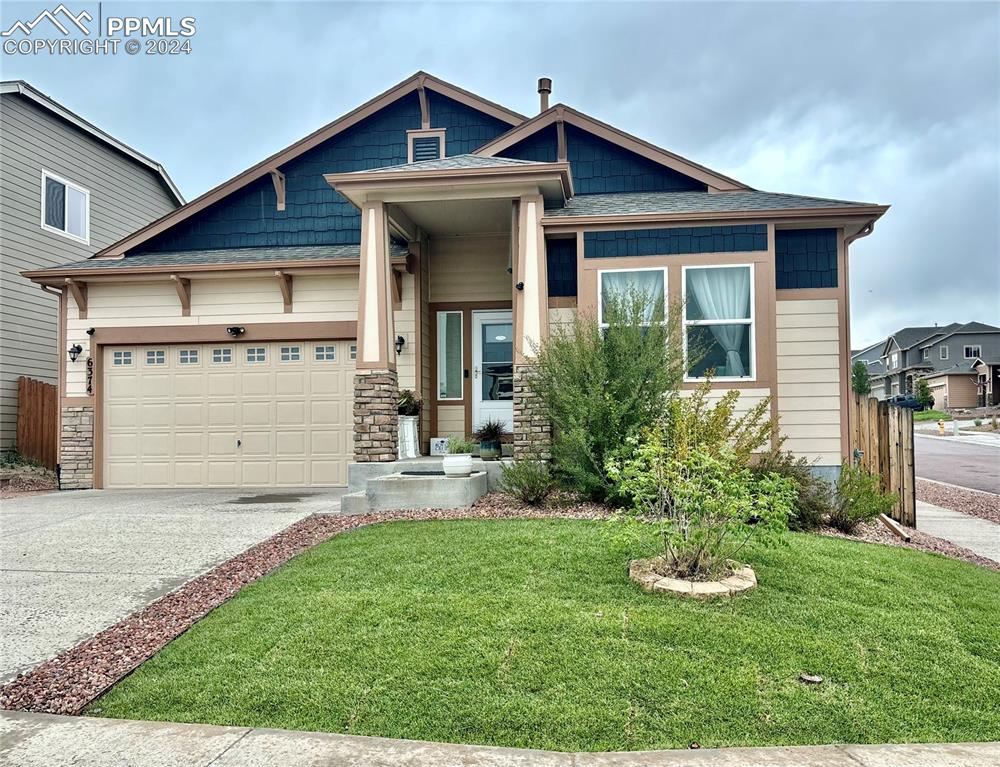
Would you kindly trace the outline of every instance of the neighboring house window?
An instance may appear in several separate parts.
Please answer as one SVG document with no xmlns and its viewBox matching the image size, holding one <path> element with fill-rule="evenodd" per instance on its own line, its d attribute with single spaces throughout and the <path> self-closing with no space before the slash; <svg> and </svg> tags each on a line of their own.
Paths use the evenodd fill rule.
<svg viewBox="0 0 1000 767">
<path fill-rule="evenodd" d="M 898 367 L 899 361 L 899 356 L 898 352 L 893 352 L 890 357 L 890 368 L 894 368 Z"/>
<path fill-rule="evenodd" d="M 438 400 L 461 400 L 463 396 L 463 361 L 462 357 L 463 341 L 463 312 L 437 312 L 437 352 Z"/>
<path fill-rule="evenodd" d="M 644 314 L 644 326 L 651 324 L 655 316 L 663 317 L 665 313 L 665 302 L 667 283 L 666 269 L 658 267 L 628 270 L 599 270 L 598 303 L 599 324 L 601 328 L 608 328 L 610 321 L 610 314 L 616 302 L 627 301 L 641 298 L 645 301 Z"/>
<path fill-rule="evenodd" d="M 188 364 L 198 364 L 199 360 L 199 351 L 196 349 L 183 349 L 179 351 L 179 363 L 183 365 Z"/>
<path fill-rule="evenodd" d="M 693 360 L 688 371 L 689 378 L 703 378 L 714 368 L 714 378 L 718 380 L 755 378 L 753 355 L 754 323 L 753 267 L 747 266 L 684 267 L 684 295 L 685 353 Z"/>
<path fill-rule="evenodd" d="M 216 348 L 212 350 L 212 362 L 216 364 L 224 364 L 232 362 L 232 348 Z"/>
<path fill-rule="evenodd" d="M 41 222 L 42 228 L 79 240 L 89 244 L 89 191 L 43 170 L 42 175 L 41 202 Z"/>
<path fill-rule="evenodd" d="M 315 347 L 315 359 L 318 361 L 332 361 L 336 360 L 336 346 L 318 346 Z"/>
<path fill-rule="evenodd" d="M 931 355 L 931 351 L 930 348 L 925 348 L 922 352 L 922 359 L 925 360 L 929 360 Z"/>
<path fill-rule="evenodd" d="M 349 356 L 350 360 L 357 360 L 357 345 L 351 344 L 349 352 Z"/>
<path fill-rule="evenodd" d="M 166 352 L 163 350 L 150 350 L 146 352 L 146 365 L 162 365 L 166 363 Z"/>
<path fill-rule="evenodd" d="M 132 351 L 125 350 L 123 351 L 113 351 L 113 366 L 131 366 L 133 362 L 133 355 Z"/>
<path fill-rule="evenodd" d="M 974 346 L 970 345 L 966 345 L 964 348 L 964 359 L 973 359 L 977 358 L 981 356 L 981 346 L 976 345 Z"/>
<path fill-rule="evenodd" d="M 939 352 L 939 356 L 940 360 L 949 360 L 949 347 L 945 346 L 941 346 Z"/>
<path fill-rule="evenodd" d="M 262 363 L 266 361 L 266 347 L 247 347 L 246 352 L 246 359 L 248 363 Z"/>
<path fill-rule="evenodd" d="M 298 346 L 282 346 L 280 349 L 280 360 L 283 362 L 292 362 L 301 360 L 301 348 Z"/>
</svg>

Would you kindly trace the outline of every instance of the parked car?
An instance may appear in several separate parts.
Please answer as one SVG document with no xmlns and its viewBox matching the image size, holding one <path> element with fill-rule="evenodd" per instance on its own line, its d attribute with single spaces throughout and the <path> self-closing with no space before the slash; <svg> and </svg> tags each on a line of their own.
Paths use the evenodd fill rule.
<svg viewBox="0 0 1000 767">
<path fill-rule="evenodd" d="M 887 400 L 889 404 L 894 406 L 911 409 L 917 411 L 924 411 L 924 405 L 919 402 L 915 396 L 911 394 L 906 395 L 894 395 Z"/>
</svg>

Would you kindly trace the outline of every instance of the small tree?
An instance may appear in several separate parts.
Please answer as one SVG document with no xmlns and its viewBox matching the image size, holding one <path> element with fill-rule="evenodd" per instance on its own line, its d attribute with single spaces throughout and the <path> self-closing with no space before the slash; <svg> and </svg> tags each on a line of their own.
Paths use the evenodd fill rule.
<svg viewBox="0 0 1000 767">
<path fill-rule="evenodd" d="M 934 399 L 929 386 L 926 380 L 921 378 L 916 381 L 914 388 L 914 392 L 917 402 L 925 408 L 932 408 L 934 404 Z"/>
<path fill-rule="evenodd" d="M 654 422 L 663 411 L 664 403 L 679 387 L 685 372 L 680 330 L 680 307 L 650 307 L 646 296 L 636 291 L 623 295 L 609 296 L 604 303 L 604 328 L 591 315 L 578 315 L 569 326 L 556 330 L 538 351 L 535 370 L 528 383 L 553 427 L 552 455 L 555 471 L 562 482 L 589 499 L 600 502 L 621 503 L 613 482 L 607 477 L 607 459 L 641 429 Z"/>
<path fill-rule="evenodd" d="M 852 370 L 852 388 L 855 393 L 862 395 L 870 394 L 871 390 L 871 380 L 867 365 L 864 361 L 858 360 L 853 363 Z"/>
</svg>

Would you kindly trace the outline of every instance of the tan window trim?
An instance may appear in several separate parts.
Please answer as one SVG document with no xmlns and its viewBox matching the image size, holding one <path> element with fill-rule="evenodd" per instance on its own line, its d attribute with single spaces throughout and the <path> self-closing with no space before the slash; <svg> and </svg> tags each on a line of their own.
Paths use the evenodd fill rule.
<svg viewBox="0 0 1000 767">
<path fill-rule="evenodd" d="M 407 162 L 411 163 L 415 161 L 413 152 L 414 138 L 429 138 L 436 137 L 439 141 L 439 159 L 445 158 L 445 129 L 441 128 L 432 129 L 430 128 L 420 128 L 422 129 L 407 130 Z"/>
</svg>

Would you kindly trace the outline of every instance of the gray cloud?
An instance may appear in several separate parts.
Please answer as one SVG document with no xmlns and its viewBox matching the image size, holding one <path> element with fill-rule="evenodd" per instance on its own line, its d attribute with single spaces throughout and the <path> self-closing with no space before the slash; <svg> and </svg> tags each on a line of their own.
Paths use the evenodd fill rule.
<svg viewBox="0 0 1000 767">
<path fill-rule="evenodd" d="M 889 203 L 894 206 L 870 237 L 852 246 L 852 340 L 857 347 L 906 325 L 977 319 L 1000 324 L 1000 53 L 1000 7 L 993 3 L 562 3 L 530 4 L 104 3 L 106 13 L 196 16 L 199 25 L 191 57 L 4 59 L 4 78 L 22 77 L 165 164 L 189 197 L 200 193 L 422 68 L 529 115 L 538 109 L 533 85 L 540 74 L 554 78 L 556 99 L 762 189 Z M 38 3 L 4 3 L 3 21 L 40 10 Z"/>
</svg>

